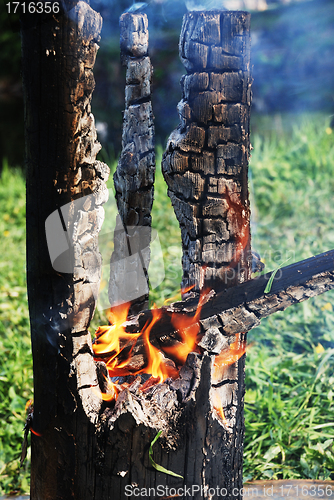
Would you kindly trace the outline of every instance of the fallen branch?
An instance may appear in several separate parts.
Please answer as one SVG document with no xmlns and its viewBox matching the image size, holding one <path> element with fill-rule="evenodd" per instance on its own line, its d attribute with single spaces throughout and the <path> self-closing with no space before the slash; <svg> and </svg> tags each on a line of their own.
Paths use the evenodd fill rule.
<svg viewBox="0 0 334 500">
<path fill-rule="evenodd" d="M 284 310 L 289 306 L 303 301 L 334 288 L 334 249 L 305 260 L 283 267 L 276 274 L 270 292 L 265 295 L 264 291 L 272 273 L 268 273 L 230 289 L 218 293 L 209 303 L 204 305 L 201 314 L 201 319 L 208 318 L 214 314 L 219 314 L 223 320 L 232 314 L 235 309 L 244 307 L 246 316 L 248 311 L 255 315 L 259 320 L 279 310 Z M 245 322 L 246 328 L 238 331 L 245 331 L 250 329 Z"/>
</svg>

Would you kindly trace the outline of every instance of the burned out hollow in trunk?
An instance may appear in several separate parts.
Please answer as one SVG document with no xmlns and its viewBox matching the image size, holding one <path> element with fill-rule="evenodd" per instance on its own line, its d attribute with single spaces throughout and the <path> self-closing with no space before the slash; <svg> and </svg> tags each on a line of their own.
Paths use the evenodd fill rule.
<svg viewBox="0 0 334 500">
<path fill-rule="evenodd" d="M 123 302 L 131 302 L 130 315 L 148 307 L 149 282 L 148 273 L 150 258 L 151 224 L 151 211 L 153 202 L 155 166 L 153 114 L 151 100 L 151 86 L 152 68 L 148 52 L 148 22 L 146 14 L 137 14 L 125 13 L 120 17 L 121 41 L 121 60 L 126 69 L 125 108 L 123 120 L 122 151 L 114 177 L 117 204 L 119 213 L 114 239 L 114 249 L 111 259 L 109 290 L 109 296 L 111 307 Z"/>
</svg>

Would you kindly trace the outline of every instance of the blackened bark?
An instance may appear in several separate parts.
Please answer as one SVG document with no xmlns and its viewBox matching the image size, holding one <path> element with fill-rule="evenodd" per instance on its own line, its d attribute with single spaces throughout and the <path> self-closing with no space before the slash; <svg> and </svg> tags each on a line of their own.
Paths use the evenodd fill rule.
<svg viewBox="0 0 334 500">
<path fill-rule="evenodd" d="M 108 166 L 95 159 L 100 148 L 91 111 L 91 98 L 95 83 L 92 71 L 96 56 L 103 19 L 84 2 L 62 2 L 63 7 L 58 14 L 28 14 L 22 17 L 22 68 L 25 98 L 27 197 L 27 276 L 34 370 L 34 413 L 32 427 L 35 433 L 32 438 L 31 500 L 54 500 L 60 498 L 72 498 L 80 483 L 80 462 L 86 460 L 76 446 L 80 436 L 87 440 L 91 439 L 92 424 L 101 406 L 99 391 L 93 392 L 90 387 L 98 385 L 91 349 L 91 337 L 87 329 L 94 312 L 99 285 L 101 260 L 97 239 L 104 215 L 102 204 L 106 201 L 108 193 L 105 183 L 109 174 Z"/>
<path fill-rule="evenodd" d="M 183 252 L 183 272 L 182 289 L 194 285 L 193 292 L 207 287 L 214 288 L 223 284 L 227 288 L 250 278 L 250 250 L 248 180 L 250 90 L 250 54 L 249 15 L 241 12 L 215 12 L 191 12 L 185 17 L 180 38 L 180 57 L 188 72 L 181 80 L 183 97 L 178 106 L 180 125 L 170 136 L 162 164 L 163 172 L 169 188 L 168 192 L 181 228 Z"/>
<path fill-rule="evenodd" d="M 153 114 L 151 100 L 151 86 L 152 68 L 148 52 L 148 22 L 146 14 L 137 14 L 125 13 L 120 18 L 121 38 L 121 59 L 126 68 L 125 107 L 123 122 L 122 151 L 114 177 L 117 204 L 120 217 L 116 226 L 114 241 L 114 251 L 111 258 L 109 296 L 111 307 L 124 302 L 131 302 L 129 313 L 133 314 L 148 308 L 149 283 L 148 272 L 150 257 L 151 225 L 151 211 L 153 202 L 155 165 Z"/>
</svg>

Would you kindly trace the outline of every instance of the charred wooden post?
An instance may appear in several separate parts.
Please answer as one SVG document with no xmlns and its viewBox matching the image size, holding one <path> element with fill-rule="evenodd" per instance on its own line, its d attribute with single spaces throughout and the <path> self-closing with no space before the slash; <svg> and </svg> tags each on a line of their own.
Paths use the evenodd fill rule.
<svg viewBox="0 0 334 500">
<path fill-rule="evenodd" d="M 31 500 L 49 500 L 85 497 L 79 493 L 82 480 L 82 464 L 86 461 L 77 445 L 78 441 L 91 439 L 93 425 L 102 403 L 99 391 L 92 391 L 91 386 L 98 386 L 88 327 L 94 312 L 99 286 L 101 261 L 97 238 L 104 216 L 102 205 L 108 198 L 106 183 L 109 173 L 109 167 L 95 158 L 101 147 L 98 142 L 91 107 L 91 98 L 95 83 L 92 70 L 95 61 L 103 18 L 84 2 L 64 1 L 59 13 L 23 15 L 22 24 L 23 79 L 25 98 L 27 196 L 27 276 L 34 370 L 34 405 L 32 445 Z"/>
<path fill-rule="evenodd" d="M 109 288 L 109 297 L 111 306 L 124 302 L 131 302 L 130 314 L 136 313 L 143 309 L 147 309 L 149 288 L 148 269 L 150 258 L 151 224 L 151 211 L 153 202 L 155 166 L 154 135 L 153 115 L 151 101 L 151 84 L 152 68 L 148 52 L 148 22 L 146 14 L 136 14 L 126 13 L 121 16 L 120 22 L 121 34 L 121 60 L 126 69 L 125 108 L 123 122 L 122 151 L 114 177 L 117 204 L 120 216 L 115 232 L 114 243 L 114 251 L 111 258 L 111 264 Z"/>
<path fill-rule="evenodd" d="M 187 15 L 183 24 L 180 40 L 180 57 L 188 72 L 181 80 L 183 96 L 178 106 L 180 125 L 170 136 L 162 164 L 163 172 L 169 188 L 168 192 L 181 228 L 183 252 L 183 274 L 182 289 L 194 285 L 193 292 L 205 288 L 227 288 L 250 278 L 250 247 L 248 183 L 250 93 L 250 52 L 249 15 L 241 12 L 192 12 Z"/>
</svg>

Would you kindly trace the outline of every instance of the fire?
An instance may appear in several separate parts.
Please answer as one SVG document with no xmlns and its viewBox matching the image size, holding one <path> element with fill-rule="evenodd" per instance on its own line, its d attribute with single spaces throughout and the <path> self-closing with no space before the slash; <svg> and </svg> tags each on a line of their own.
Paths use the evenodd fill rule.
<svg viewBox="0 0 334 500">
<path fill-rule="evenodd" d="M 134 334 L 130 334 L 125 331 L 125 323 L 127 319 L 130 306 L 130 303 L 126 303 L 115 307 L 109 312 L 109 319 L 112 324 L 109 326 L 103 326 L 98 328 L 95 334 L 96 339 L 93 348 L 95 357 L 104 359 L 109 354 L 106 363 L 110 377 L 119 376 L 131 375 L 131 372 L 126 370 L 127 360 L 119 362 L 117 357 L 127 346 L 129 342 L 139 337 L 142 333 Z M 114 387 L 110 387 L 110 393 L 118 393 Z M 131 347 L 130 353 L 131 355 L 132 348 Z"/>
<path fill-rule="evenodd" d="M 246 351 L 246 341 L 240 341 L 240 334 L 237 334 L 234 342 L 230 346 L 229 350 L 225 350 L 220 353 L 215 359 L 214 363 L 214 367 L 212 377 L 212 383 L 215 384 L 219 383 L 223 379 L 224 371 L 228 365 L 229 366 L 237 362 Z M 218 390 L 213 389 L 212 393 L 213 405 L 214 408 L 222 420 L 224 425 L 228 427 L 228 423 L 225 416 L 224 411 Z"/>
<path fill-rule="evenodd" d="M 147 355 L 148 359 L 148 363 L 146 367 L 140 372 L 151 374 L 153 378 L 157 380 L 156 384 L 163 382 L 166 378 L 170 377 L 177 376 L 177 371 L 171 367 L 165 364 L 162 353 L 155 347 L 151 343 L 149 339 L 150 332 L 155 323 L 157 323 L 162 316 L 161 310 L 157 309 L 152 309 L 152 320 L 147 327 L 144 327 L 143 337 Z"/>
<path fill-rule="evenodd" d="M 111 325 L 98 328 L 93 346 L 95 358 L 105 360 L 110 378 L 115 377 L 124 377 L 129 375 L 150 374 L 151 378 L 141 385 L 141 390 L 145 390 L 151 386 L 162 382 L 168 378 L 177 378 L 179 372 L 176 366 L 183 366 L 190 352 L 198 351 L 198 338 L 200 331 L 200 313 L 208 289 L 200 295 L 196 311 L 193 316 L 183 313 L 172 313 L 170 320 L 180 339 L 174 346 L 169 347 L 163 346 L 160 351 L 150 340 L 150 334 L 152 330 L 163 317 L 170 314 L 166 308 L 159 309 L 155 308 L 151 309 L 152 319 L 148 320 L 142 330 L 136 334 L 126 332 L 126 324 L 130 303 L 123 304 L 113 309 L 110 314 Z M 228 349 L 223 351 L 215 358 L 212 376 L 212 384 L 218 384 L 223 378 L 225 369 L 239 360 L 246 350 L 246 343 L 240 340 L 240 334 L 237 334 L 235 340 Z M 102 400 L 109 401 L 116 399 L 120 391 L 130 384 L 126 382 L 112 381 L 106 377 L 106 392 L 102 394 Z M 146 356 L 145 366 L 135 370 L 131 366 L 131 355 L 136 344 L 141 336 Z M 225 426 L 228 427 L 218 389 L 213 388 L 211 393 L 214 408 Z"/>
<path fill-rule="evenodd" d="M 171 319 L 172 324 L 180 335 L 182 344 L 176 347 L 169 347 L 163 348 L 166 352 L 176 358 L 180 364 L 184 364 L 189 353 L 195 351 L 197 347 L 197 337 L 200 331 L 200 324 L 199 322 L 201 309 L 205 295 L 210 291 L 206 290 L 201 293 L 195 315 L 191 317 L 185 314 L 178 314 L 174 313 Z M 186 290 L 189 291 L 192 287 Z"/>
<path fill-rule="evenodd" d="M 105 401 L 111 401 L 114 399 L 116 399 L 120 391 L 120 389 L 118 385 L 117 384 L 118 381 L 115 382 L 115 383 L 105 377 L 106 382 L 107 386 L 107 392 L 105 393 L 101 393 L 102 399 Z"/>
<path fill-rule="evenodd" d="M 240 358 L 246 351 L 246 342 L 240 342 L 240 334 L 237 334 L 234 342 L 230 346 L 229 350 L 223 350 L 215 359 L 214 364 L 214 368 L 212 380 L 213 384 L 220 382 L 223 376 L 225 367 L 231 365 L 240 359 Z"/>
<path fill-rule="evenodd" d="M 151 309 L 152 319 L 146 323 L 141 332 L 135 334 L 126 332 L 126 323 L 130 306 L 130 303 L 122 304 L 112 309 L 109 318 L 111 325 L 99 327 L 96 332 L 93 347 L 95 358 L 105 360 L 110 378 L 131 375 L 137 375 L 142 373 L 151 374 L 155 384 L 163 382 L 169 377 L 174 378 L 178 377 L 178 371 L 174 363 L 180 365 L 184 364 L 189 353 L 197 350 L 197 339 L 200 329 L 200 313 L 206 291 L 202 293 L 194 316 L 180 313 L 172 313 L 170 320 L 173 326 L 180 336 L 180 341 L 173 347 L 163 347 L 161 351 L 151 343 L 150 338 L 151 329 L 162 319 L 164 314 L 170 315 L 165 309 Z M 145 367 L 134 371 L 130 366 L 131 354 L 140 336 L 142 337 L 147 359 Z M 120 390 L 128 384 L 118 384 L 107 379 L 107 392 L 102 394 L 102 399 L 108 401 L 116 399 Z M 165 353 L 171 359 L 166 359 Z"/>
<path fill-rule="evenodd" d="M 217 391 L 212 391 L 212 397 L 211 395 L 213 402 L 213 406 L 216 411 L 220 417 L 223 422 L 223 424 L 227 427 L 229 426 L 225 416 L 221 401 L 220 397 Z"/>
</svg>

